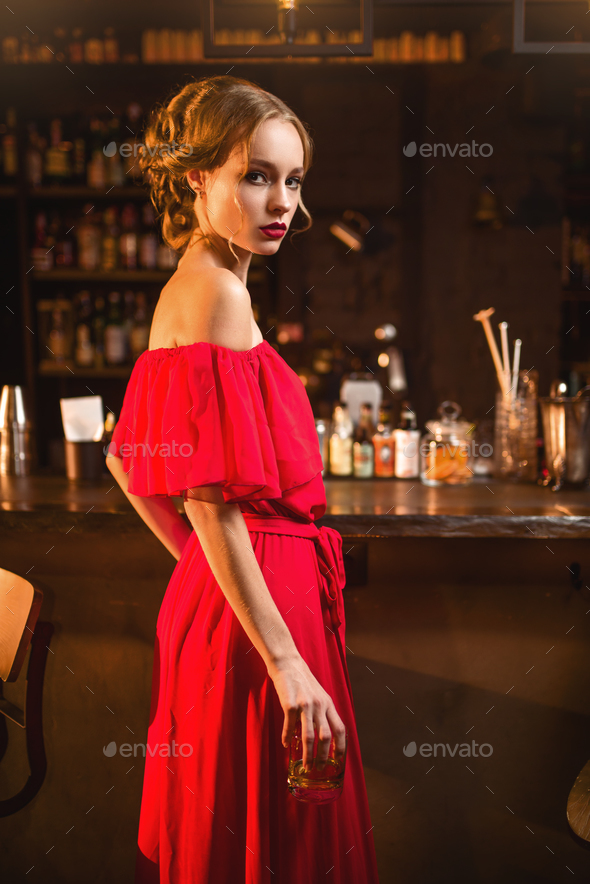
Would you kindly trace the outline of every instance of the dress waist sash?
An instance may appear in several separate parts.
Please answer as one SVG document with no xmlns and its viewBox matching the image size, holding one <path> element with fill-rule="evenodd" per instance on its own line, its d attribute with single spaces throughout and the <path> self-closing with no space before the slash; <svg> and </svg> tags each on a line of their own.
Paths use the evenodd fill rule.
<svg viewBox="0 0 590 884">
<path fill-rule="evenodd" d="M 346 582 L 342 551 L 342 538 L 337 530 L 326 526 L 319 528 L 312 522 L 298 522 L 292 519 L 280 516 L 256 514 L 243 512 L 243 517 L 250 532 L 274 533 L 307 538 L 315 542 L 321 583 L 320 589 L 325 596 L 334 630 L 339 634 L 343 649 L 345 624 L 344 605 L 342 591 Z"/>
</svg>

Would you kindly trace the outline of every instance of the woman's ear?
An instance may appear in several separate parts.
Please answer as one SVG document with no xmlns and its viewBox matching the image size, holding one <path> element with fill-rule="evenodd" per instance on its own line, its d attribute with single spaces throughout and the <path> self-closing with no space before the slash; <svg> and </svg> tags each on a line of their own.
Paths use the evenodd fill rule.
<svg viewBox="0 0 590 884">
<path fill-rule="evenodd" d="M 204 189 L 203 184 L 203 176 L 200 170 L 194 169 L 188 172 L 186 176 L 187 180 L 187 186 L 194 191 L 197 192 Z"/>
</svg>

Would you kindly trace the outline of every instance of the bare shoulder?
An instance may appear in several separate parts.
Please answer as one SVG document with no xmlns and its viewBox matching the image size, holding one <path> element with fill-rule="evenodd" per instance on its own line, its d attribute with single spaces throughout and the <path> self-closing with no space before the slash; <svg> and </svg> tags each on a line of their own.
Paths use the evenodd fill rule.
<svg viewBox="0 0 590 884">
<path fill-rule="evenodd" d="M 184 346 L 200 341 L 211 343 L 237 350 L 248 350 L 252 344 L 253 322 L 250 296 L 247 288 L 230 270 L 219 268 L 205 268 L 196 274 L 178 272 L 163 289 L 155 311 L 150 336 L 150 348 Z"/>
</svg>

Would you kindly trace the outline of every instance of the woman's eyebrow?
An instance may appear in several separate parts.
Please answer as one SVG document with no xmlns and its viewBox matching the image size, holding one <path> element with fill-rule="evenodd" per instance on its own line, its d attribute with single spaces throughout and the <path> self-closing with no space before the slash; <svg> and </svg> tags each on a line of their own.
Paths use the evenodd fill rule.
<svg viewBox="0 0 590 884">
<path fill-rule="evenodd" d="M 271 162 L 261 159 L 252 158 L 251 162 L 265 167 L 275 169 L 276 171 L 276 166 Z M 303 174 L 304 170 L 303 167 L 298 167 L 294 169 L 293 168 L 292 173 L 296 173 Z"/>
</svg>

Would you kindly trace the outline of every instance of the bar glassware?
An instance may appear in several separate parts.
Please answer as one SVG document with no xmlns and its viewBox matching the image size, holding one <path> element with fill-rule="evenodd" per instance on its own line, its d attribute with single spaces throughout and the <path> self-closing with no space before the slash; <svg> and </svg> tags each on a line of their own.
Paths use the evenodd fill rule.
<svg viewBox="0 0 590 884">
<path fill-rule="evenodd" d="M 534 370 L 519 372 L 517 388 L 505 395 L 498 391 L 496 397 L 494 431 L 494 477 L 516 482 L 535 482 L 538 474 L 537 451 L 538 419 L 538 372 Z"/>
</svg>

